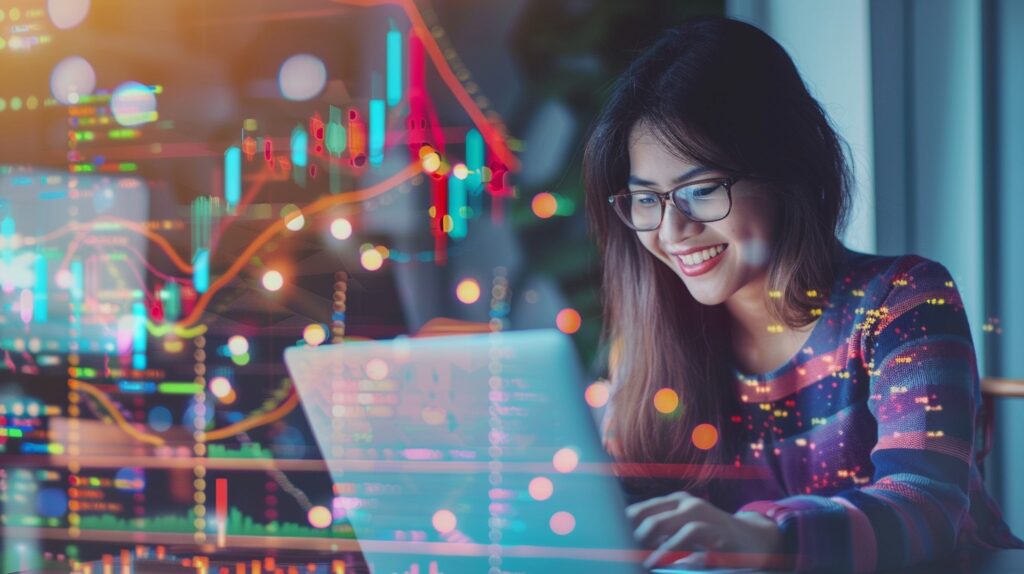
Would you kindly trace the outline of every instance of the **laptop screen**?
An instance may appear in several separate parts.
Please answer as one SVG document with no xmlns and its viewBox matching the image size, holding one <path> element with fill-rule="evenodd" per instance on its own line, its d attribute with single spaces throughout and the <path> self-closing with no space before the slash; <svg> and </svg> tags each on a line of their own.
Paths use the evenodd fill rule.
<svg viewBox="0 0 1024 574">
<path fill-rule="evenodd" d="M 350 521 L 372 571 L 391 572 L 394 567 L 409 563 L 410 554 L 424 556 L 429 569 L 453 571 L 521 570 L 533 572 L 596 571 L 629 571 L 626 562 L 635 559 L 625 522 L 620 491 L 597 434 L 594 418 L 584 399 L 584 384 L 571 342 L 564 335 L 549 330 L 452 337 L 347 343 L 335 346 L 288 349 L 285 357 L 335 485 L 334 514 Z"/>
</svg>

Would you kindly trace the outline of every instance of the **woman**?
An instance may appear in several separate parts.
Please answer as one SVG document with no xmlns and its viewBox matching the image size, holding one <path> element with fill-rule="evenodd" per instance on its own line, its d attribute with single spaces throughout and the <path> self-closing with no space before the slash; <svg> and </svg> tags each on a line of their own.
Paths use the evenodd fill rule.
<svg viewBox="0 0 1024 574">
<path fill-rule="evenodd" d="M 588 142 L 584 159 L 589 216 L 604 256 L 604 286 L 613 396 L 605 419 L 606 447 L 642 477 L 675 477 L 672 492 L 631 505 L 628 512 L 640 541 L 654 549 L 649 564 L 675 551 L 694 550 L 703 559 L 742 555 L 756 563 L 801 569 L 872 570 L 909 565 L 947 556 L 954 550 L 1024 546 L 1007 528 L 997 506 L 985 491 L 975 458 L 974 442 L 979 416 L 979 380 L 968 323 L 955 285 L 943 265 L 917 256 L 885 257 L 849 251 L 839 240 L 850 203 L 850 177 L 840 140 L 783 49 L 763 32 L 742 22 L 701 17 L 672 30 L 635 61 L 616 86 Z"/>
</svg>

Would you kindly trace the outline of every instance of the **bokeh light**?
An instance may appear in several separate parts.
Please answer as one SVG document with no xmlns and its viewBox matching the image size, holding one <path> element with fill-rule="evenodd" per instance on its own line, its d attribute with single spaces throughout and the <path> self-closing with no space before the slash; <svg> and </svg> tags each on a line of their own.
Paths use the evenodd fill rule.
<svg viewBox="0 0 1024 574">
<path fill-rule="evenodd" d="M 247 339 L 241 335 L 234 335 L 228 339 L 228 348 L 230 353 L 235 356 L 240 356 L 248 353 L 250 347 Z"/>
<path fill-rule="evenodd" d="M 447 419 L 447 412 L 444 408 L 438 407 L 424 407 L 421 411 L 421 416 L 424 422 L 429 425 L 436 426 L 444 423 Z"/>
<path fill-rule="evenodd" d="M 468 167 L 462 163 L 454 165 L 452 173 L 457 179 L 462 180 L 467 179 L 469 172 Z"/>
<path fill-rule="evenodd" d="M 346 218 L 338 218 L 333 220 L 330 226 L 330 231 L 333 237 L 339 240 L 345 240 L 351 237 L 353 230 L 352 224 Z"/>
<path fill-rule="evenodd" d="M 58 270 L 55 279 L 57 286 L 62 289 L 70 289 L 73 282 L 73 274 L 68 268 L 63 268 Z"/>
<path fill-rule="evenodd" d="M 322 529 L 329 527 L 333 521 L 332 513 L 329 509 L 323 506 L 314 506 L 308 511 L 307 516 L 308 520 L 311 526 L 315 528 Z"/>
<path fill-rule="evenodd" d="M 150 427 L 157 432 L 164 432 L 171 428 L 173 421 L 173 416 L 171 412 L 167 407 L 161 406 L 155 406 L 148 412 L 147 421 Z"/>
<path fill-rule="evenodd" d="M 561 473 L 569 473 L 576 469 L 580 460 L 577 452 L 568 446 L 557 451 L 553 457 L 553 465 L 556 470 Z"/>
<path fill-rule="evenodd" d="M 574 334 L 581 328 L 581 316 L 575 309 L 567 308 L 560 311 L 559 312 L 556 317 L 556 325 L 559 330 L 567 334 Z"/>
<path fill-rule="evenodd" d="M 445 509 L 436 511 L 432 518 L 432 523 L 435 529 L 441 534 L 445 534 L 454 530 L 457 524 L 456 516 L 450 511 Z"/>
<path fill-rule="evenodd" d="M 304 215 L 299 207 L 293 204 L 286 204 L 281 210 L 281 215 L 284 219 L 286 228 L 292 231 L 299 231 L 304 227 L 305 223 Z"/>
<path fill-rule="evenodd" d="M 552 532 L 559 535 L 566 535 L 570 533 L 574 530 L 576 523 L 575 518 L 571 513 L 564 511 L 560 511 L 553 514 L 549 522 Z"/>
<path fill-rule="evenodd" d="M 326 83 L 326 69 L 321 59 L 309 54 L 298 54 L 290 57 L 282 63 L 278 76 L 278 82 L 281 93 L 286 99 L 296 101 L 305 101 L 313 98 L 320 94 Z"/>
<path fill-rule="evenodd" d="M 667 388 L 662 388 L 657 391 L 653 398 L 653 403 L 656 410 L 663 414 L 671 414 L 675 412 L 679 406 L 679 398 L 678 394 L 675 390 Z"/>
<path fill-rule="evenodd" d="M 222 399 L 230 395 L 232 391 L 232 386 L 229 380 L 223 376 L 217 376 L 210 380 L 208 387 L 212 394 L 217 398 Z"/>
<path fill-rule="evenodd" d="M 554 487 L 552 481 L 546 477 L 535 477 L 530 482 L 528 486 L 528 491 L 531 497 L 538 501 L 543 501 L 548 499 L 552 496 Z"/>
<path fill-rule="evenodd" d="M 442 163 L 441 157 L 438 153 L 428 146 L 424 146 L 420 151 L 421 160 L 421 164 L 424 171 L 431 174 L 438 172 L 440 170 Z"/>
<path fill-rule="evenodd" d="M 96 80 L 95 71 L 88 61 L 78 56 L 71 56 L 60 61 L 53 69 L 50 80 L 51 92 L 54 98 L 62 104 L 77 104 L 81 96 L 90 94 L 95 90 Z"/>
<path fill-rule="evenodd" d="M 606 405 L 610 396 L 610 387 L 609 383 L 602 381 L 598 381 L 589 385 L 585 392 L 585 399 L 588 405 L 593 408 L 600 408 Z"/>
<path fill-rule="evenodd" d="M 262 283 L 265 289 L 272 292 L 275 292 L 281 289 L 284 283 L 284 279 L 281 273 L 275 270 L 270 270 L 265 272 L 262 279 Z"/>
<path fill-rule="evenodd" d="M 389 370 L 388 363 L 382 359 L 375 358 L 368 361 L 365 367 L 366 374 L 370 379 L 379 381 L 384 379 L 388 376 Z"/>
<path fill-rule="evenodd" d="M 480 285 L 475 279 L 467 278 L 459 282 L 456 288 L 456 295 L 459 301 L 465 304 L 473 304 L 479 300 L 481 293 Z"/>
<path fill-rule="evenodd" d="M 327 331 L 323 324 L 314 323 L 306 326 L 303 331 L 303 338 L 307 345 L 315 347 L 325 342 L 327 338 Z"/>
<path fill-rule="evenodd" d="M 717 444 L 718 440 L 718 432 L 715 426 L 707 423 L 703 423 L 696 426 L 692 432 L 692 443 L 698 448 L 704 450 L 709 450 Z"/>
<path fill-rule="evenodd" d="M 138 82 L 130 81 L 122 84 L 115 89 L 111 97 L 111 111 L 119 124 L 128 127 L 140 125 L 157 120 L 157 104 L 155 95 L 152 89 Z"/>
<path fill-rule="evenodd" d="M 383 265 L 383 257 L 377 249 L 367 249 L 361 254 L 360 259 L 361 264 L 367 271 L 375 271 L 380 269 Z"/>
<path fill-rule="evenodd" d="M 47 11 L 50 19 L 55 26 L 60 29 L 69 29 L 78 25 L 85 19 L 88 14 L 90 6 L 90 0 L 47 0 Z"/>
<path fill-rule="evenodd" d="M 558 206 L 557 199 L 551 193 L 543 192 L 534 196 L 531 203 L 532 210 L 536 216 L 542 219 L 547 219 L 552 217 L 556 214 Z"/>
</svg>

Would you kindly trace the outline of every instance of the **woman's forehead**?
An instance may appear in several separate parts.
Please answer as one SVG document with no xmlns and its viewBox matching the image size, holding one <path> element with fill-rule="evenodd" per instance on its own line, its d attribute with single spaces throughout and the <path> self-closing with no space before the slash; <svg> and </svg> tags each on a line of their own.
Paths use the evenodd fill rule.
<svg viewBox="0 0 1024 574">
<path fill-rule="evenodd" d="M 647 185 L 653 184 L 666 185 L 680 183 L 713 170 L 689 158 L 681 157 L 678 151 L 672 149 L 663 141 L 648 130 L 635 129 L 631 134 L 629 146 L 630 172 L 630 184 Z"/>
</svg>

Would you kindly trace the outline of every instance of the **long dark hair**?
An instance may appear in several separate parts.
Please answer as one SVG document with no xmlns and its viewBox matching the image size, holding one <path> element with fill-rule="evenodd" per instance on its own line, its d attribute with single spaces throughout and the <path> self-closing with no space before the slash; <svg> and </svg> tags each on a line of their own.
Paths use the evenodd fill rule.
<svg viewBox="0 0 1024 574">
<path fill-rule="evenodd" d="M 620 461 L 698 465 L 683 483 L 695 490 L 709 484 L 721 464 L 730 464 L 737 453 L 728 421 L 737 403 L 729 365 L 732 361 L 728 314 L 723 305 L 707 306 L 696 302 L 677 276 L 643 247 L 636 234 L 615 218 L 606 198 L 624 187 L 629 175 L 628 138 L 633 127 L 643 124 L 668 148 L 699 165 L 736 174 L 751 174 L 766 182 L 778 208 L 778 236 L 771 247 L 765 297 L 769 311 L 779 323 L 795 329 L 812 323 L 836 277 L 843 246 L 837 236 L 845 226 L 850 202 L 851 178 L 842 143 L 820 105 L 809 93 L 787 52 L 763 31 L 742 22 L 716 17 L 699 17 L 669 31 L 636 59 L 618 81 L 597 121 L 585 148 L 584 171 L 588 218 L 603 255 L 604 341 L 611 348 L 610 373 L 614 386 L 608 442 Z M 723 439 L 711 450 L 699 450 L 690 442 L 692 429 L 701 422 L 713 424 Z M 653 395 L 662 388 L 675 389 L 682 403 L 675 416 L 664 416 L 653 408 Z"/>
</svg>

